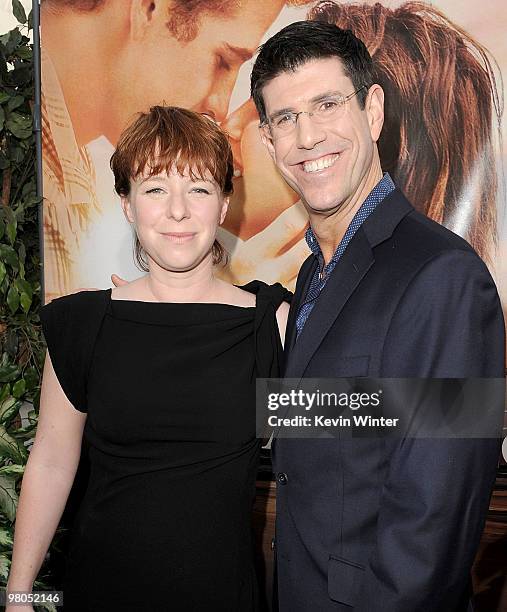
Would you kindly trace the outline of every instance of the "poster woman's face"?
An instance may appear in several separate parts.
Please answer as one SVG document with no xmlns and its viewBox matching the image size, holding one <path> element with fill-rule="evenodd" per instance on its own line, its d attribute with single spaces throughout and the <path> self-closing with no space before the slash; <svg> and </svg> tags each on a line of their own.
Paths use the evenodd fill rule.
<svg viewBox="0 0 507 612">
<path fill-rule="evenodd" d="M 236 9 L 232 8 L 230 14 L 220 15 L 205 13 L 199 21 L 197 35 L 190 41 L 179 40 L 169 31 L 167 24 L 170 7 L 166 2 L 153 3 L 154 9 L 150 15 L 139 16 L 140 25 L 133 24 L 134 31 L 117 61 L 119 65 L 118 80 L 114 88 L 119 94 L 114 107 L 119 109 L 118 125 L 112 126 L 116 136 L 137 111 L 146 110 L 153 104 L 180 106 L 199 112 L 205 112 L 221 122 L 226 118 L 230 98 L 240 66 L 254 54 L 261 39 L 284 5 L 283 0 L 244 0 Z"/>
</svg>

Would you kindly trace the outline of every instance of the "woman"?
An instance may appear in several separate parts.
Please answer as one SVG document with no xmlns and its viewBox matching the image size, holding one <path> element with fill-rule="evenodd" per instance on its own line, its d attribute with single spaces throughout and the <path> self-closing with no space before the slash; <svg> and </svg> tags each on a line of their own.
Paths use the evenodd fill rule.
<svg viewBox="0 0 507 612">
<path fill-rule="evenodd" d="M 41 318 L 48 348 L 42 386 L 39 428 L 23 480 L 8 590 L 30 590 L 60 517 L 76 471 L 83 432 L 89 447 L 91 470 L 89 484 L 74 526 L 64 592 L 65 610 L 186 610 L 249 611 L 258 608 L 249 529 L 260 443 L 255 434 L 255 377 L 277 376 L 288 309 L 285 289 L 256 282 L 240 289 L 215 278 L 215 269 L 224 253 L 214 237 L 225 216 L 232 187 L 232 153 L 226 137 L 211 119 L 184 109 L 155 107 L 141 116 L 122 134 L 111 163 L 123 209 L 136 234 L 136 254 L 147 275 L 113 290 L 83 292 L 57 299 L 42 309 Z"/>
</svg>

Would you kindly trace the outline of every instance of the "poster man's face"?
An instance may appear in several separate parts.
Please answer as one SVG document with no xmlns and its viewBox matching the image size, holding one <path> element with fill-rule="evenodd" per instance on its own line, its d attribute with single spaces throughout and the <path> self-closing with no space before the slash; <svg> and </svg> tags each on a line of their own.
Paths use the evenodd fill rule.
<svg viewBox="0 0 507 612">
<path fill-rule="evenodd" d="M 382 125 L 382 92 L 378 86 L 373 86 L 368 95 L 365 110 L 361 109 L 357 96 L 352 97 L 344 106 L 327 120 L 317 121 L 306 113 L 299 115 L 294 129 L 288 133 L 278 134 L 272 129 L 270 138 L 263 138 L 279 170 L 287 182 L 300 196 L 310 212 L 327 214 L 346 206 L 361 190 L 373 161 L 375 143 L 379 136 Z M 339 58 L 327 58 L 308 62 L 295 71 L 282 74 L 268 82 L 262 90 L 268 118 L 283 118 L 283 111 L 300 112 L 324 104 L 332 104 L 337 96 L 349 96 L 355 89 L 351 79 L 345 75 Z"/>
<path fill-rule="evenodd" d="M 240 66 L 254 54 L 261 39 L 284 5 L 283 0 L 245 0 L 236 8 L 231 8 L 230 13 L 217 15 L 207 12 L 198 17 L 198 33 L 189 43 L 178 39 L 169 30 L 167 26 L 170 3 L 164 2 L 153 3 L 153 11 L 130 38 L 118 60 L 120 77 L 116 86 L 119 98 L 114 107 L 121 110 L 115 131 L 121 130 L 132 118 L 133 114 L 154 104 L 181 106 L 199 112 L 205 112 L 221 122 L 226 117 L 230 98 Z"/>
</svg>

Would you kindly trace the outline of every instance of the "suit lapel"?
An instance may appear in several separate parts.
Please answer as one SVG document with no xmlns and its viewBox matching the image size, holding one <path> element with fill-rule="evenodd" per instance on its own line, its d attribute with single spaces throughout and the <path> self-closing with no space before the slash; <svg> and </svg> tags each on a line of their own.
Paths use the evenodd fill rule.
<svg viewBox="0 0 507 612">
<path fill-rule="evenodd" d="M 311 254 L 303 264 L 297 278 L 295 292 L 291 302 L 287 324 L 285 343 L 284 347 L 285 361 L 293 348 L 295 343 L 297 334 L 296 323 L 297 316 L 301 302 L 306 294 L 315 270 L 317 266 L 317 258 Z"/>
<path fill-rule="evenodd" d="M 295 323 L 300 304 L 306 293 L 317 263 L 316 258 L 311 256 L 303 265 L 297 282 L 296 291 L 289 316 L 288 327 L 288 340 L 286 344 L 286 363 L 285 378 L 299 378 L 303 376 L 309 362 L 350 297 L 374 262 L 374 248 L 391 237 L 395 229 L 402 219 L 414 210 L 410 204 L 399 190 L 395 189 L 379 203 L 374 212 L 369 216 L 358 230 L 347 247 L 342 257 L 332 272 L 315 305 L 297 341 Z"/>
<path fill-rule="evenodd" d="M 285 376 L 289 378 L 297 378 L 303 376 L 307 365 L 346 303 L 374 261 L 372 250 L 364 233 L 360 227 L 342 257 L 331 274 L 301 332 L 300 336 L 289 351 Z M 297 334 L 293 331 L 294 339 Z M 309 280 L 304 284 L 308 285 Z"/>
</svg>

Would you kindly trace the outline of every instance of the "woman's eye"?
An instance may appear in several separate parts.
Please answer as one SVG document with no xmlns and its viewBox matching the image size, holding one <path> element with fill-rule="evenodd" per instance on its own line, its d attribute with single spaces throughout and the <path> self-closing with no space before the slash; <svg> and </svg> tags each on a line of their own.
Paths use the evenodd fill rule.
<svg viewBox="0 0 507 612">
<path fill-rule="evenodd" d="M 191 191 L 192 193 L 205 194 L 209 195 L 210 193 L 207 189 L 203 188 L 193 188 Z"/>
<path fill-rule="evenodd" d="M 152 188 L 147 190 L 146 193 L 163 193 L 163 190 L 161 188 L 157 187 L 156 188 Z"/>
</svg>

